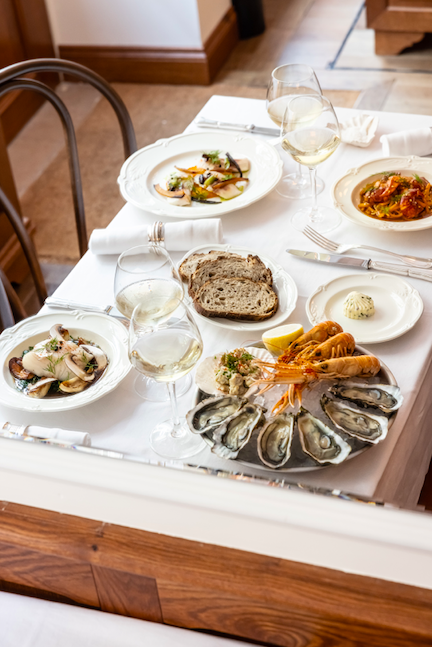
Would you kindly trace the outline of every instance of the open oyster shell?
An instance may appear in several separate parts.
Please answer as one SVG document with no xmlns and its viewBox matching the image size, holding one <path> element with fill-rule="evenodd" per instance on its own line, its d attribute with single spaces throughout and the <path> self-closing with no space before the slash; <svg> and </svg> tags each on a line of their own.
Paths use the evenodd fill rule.
<svg viewBox="0 0 432 647">
<path fill-rule="evenodd" d="M 283 413 L 269 419 L 260 432 L 257 442 L 257 450 L 260 460 L 267 466 L 273 469 L 281 467 L 287 462 L 291 454 L 291 446 L 293 435 L 295 418 L 293 414 Z"/>
<path fill-rule="evenodd" d="M 327 463 L 338 464 L 342 463 L 347 457 L 351 451 L 350 445 L 340 436 L 308 411 L 301 407 L 297 417 L 297 422 L 300 440 L 303 451 L 319 463 L 323 464 Z"/>
<path fill-rule="evenodd" d="M 193 433 L 197 433 L 201 434 L 214 429 L 226 422 L 232 419 L 248 401 L 247 399 L 239 396 L 233 396 L 226 395 L 204 399 L 186 415 L 186 420 L 190 429 Z"/>
<path fill-rule="evenodd" d="M 250 439 L 254 429 L 264 422 L 264 410 L 260 405 L 254 404 L 246 404 L 240 411 L 213 431 L 213 438 L 215 443 L 212 448 L 212 452 L 221 457 L 227 459 L 232 459 L 236 458 L 239 452 L 247 443 Z"/>
<path fill-rule="evenodd" d="M 339 398 L 349 400 L 362 407 L 375 407 L 386 413 L 390 413 L 400 408 L 403 400 L 399 387 L 387 384 L 374 384 L 360 383 L 352 381 L 346 381 L 333 385 L 328 391 Z"/>
<path fill-rule="evenodd" d="M 323 394 L 320 402 L 323 410 L 335 426 L 348 434 L 361 440 L 375 444 L 385 439 L 388 431 L 388 419 L 384 416 L 378 416 L 357 408 L 340 400 L 333 400 Z"/>
</svg>

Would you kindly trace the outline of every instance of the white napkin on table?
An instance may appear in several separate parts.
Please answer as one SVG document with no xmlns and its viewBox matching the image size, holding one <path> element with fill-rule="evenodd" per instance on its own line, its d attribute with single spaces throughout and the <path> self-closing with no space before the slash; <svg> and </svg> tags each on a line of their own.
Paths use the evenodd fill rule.
<svg viewBox="0 0 432 647">
<path fill-rule="evenodd" d="M 340 123 L 341 136 L 342 142 L 361 147 L 368 147 L 374 138 L 379 120 L 380 119 L 376 116 L 360 113 L 343 122 Z"/>
<path fill-rule="evenodd" d="M 187 220 L 173 223 L 164 223 L 164 246 L 169 251 L 185 251 L 201 245 L 223 243 L 223 237 L 222 224 L 220 218 L 212 219 Z M 119 254 L 134 246 L 148 244 L 149 240 L 149 232 L 153 226 L 130 227 L 126 229 L 115 228 L 96 229 L 92 232 L 89 243 L 89 249 L 94 255 L 113 254 Z"/>
<path fill-rule="evenodd" d="M 380 141 L 382 145 L 384 156 L 399 155 L 407 156 L 412 155 L 423 156 L 432 154 L 432 128 L 420 128 L 416 129 L 408 130 L 381 136 Z"/>
<path fill-rule="evenodd" d="M 85 432 L 72 431 L 59 428 L 48 428 L 34 425 L 26 426 L 16 426 L 6 422 L 0 429 L 0 435 L 6 436 L 19 436 L 24 437 L 28 436 L 39 439 L 52 439 L 69 444 L 91 446 L 91 438 L 89 434 Z"/>
</svg>

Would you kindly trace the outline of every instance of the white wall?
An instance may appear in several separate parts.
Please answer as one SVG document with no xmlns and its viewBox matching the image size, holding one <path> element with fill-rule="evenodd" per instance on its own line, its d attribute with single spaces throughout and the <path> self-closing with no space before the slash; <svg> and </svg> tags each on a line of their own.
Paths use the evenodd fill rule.
<svg viewBox="0 0 432 647">
<path fill-rule="evenodd" d="M 206 39 L 232 4 L 229 0 L 46 0 L 55 45 L 107 46 L 179 48 L 201 49 Z"/>
</svg>

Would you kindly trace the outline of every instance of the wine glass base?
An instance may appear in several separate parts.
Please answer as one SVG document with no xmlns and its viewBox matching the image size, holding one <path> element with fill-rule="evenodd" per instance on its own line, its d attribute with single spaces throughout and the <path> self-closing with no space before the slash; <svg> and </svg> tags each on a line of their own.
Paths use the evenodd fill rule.
<svg viewBox="0 0 432 647">
<path fill-rule="evenodd" d="M 148 377 L 138 375 L 134 384 L 134 389 L 137 394 L 138 395 L 145 400 L 156 402 L 166 402 L 170 400 L 169 394 L 165 383 L 158 382 Z M 192 379 L 190 375 L 187 375 L 176 381 L 176 396 L 180 397 L 186 394 L 192 386 Z"/>
<path fill-rule="evenodd" d="M 331 208 L 325 207 L 319 207 L 316 213 L 313 216 L 313 220 L 311 217 L 311 211 L 307 209 L 303 209 L 295 213 L 291 219 L 291 223 L 294 228 L 299 231 L 303 231 L 307 224 L 320 233 L 326 233 L 338 227 L 341 222 L 341 217 L 338 212 Z"/>
<path fill-rule="evenodd" d="M 181 427 L 179 436 L 173 437 L 171 434 L 173 427 L 172 420 L 167 420 L 158 424 L 153 430 L 150 437 L 150 445 L 153 451 L 164 458 L 175 459 L 184 459 L 195 455 L 207 447 L 206 443 L 202 439 L 200 434 L 193 434 L 188 427 L 185 418 L 180 419 Z"/>
<path fill-rule="evenodd" d="M 300 200 L 303 199 L 312 198 L 312 191 L 309 174 L 300 177 L 295 173 L 285 175 L 276 187 L 276 192 L 283 197 Z M 317 177 L 316 179 L 317 187 L 317 195 L 323 191 L 325 187 L 325 183 L 321 178 Z"/>
</svg>

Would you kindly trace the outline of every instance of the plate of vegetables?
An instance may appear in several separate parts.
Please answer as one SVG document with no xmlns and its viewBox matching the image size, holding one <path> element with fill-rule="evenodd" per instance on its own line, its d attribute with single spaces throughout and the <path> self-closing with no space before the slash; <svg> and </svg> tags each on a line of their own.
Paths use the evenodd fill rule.
<svg viewBox="0 0 432 647">
<path fill-rule="evenodd" d="M 282 162 L 275 148 L 258 137 L 207 132 L 185 134 L 159 141 L 136 152 L 122 165 L 118 181 L 122 195 L 129 202 L 142 209 L 155 214 L 179 218 L 195 218 L 214 217 L 243 208 L 265 197 L 278 183 L 282 174 Z"/>
</svg>

